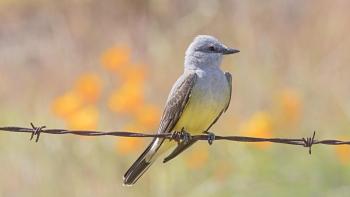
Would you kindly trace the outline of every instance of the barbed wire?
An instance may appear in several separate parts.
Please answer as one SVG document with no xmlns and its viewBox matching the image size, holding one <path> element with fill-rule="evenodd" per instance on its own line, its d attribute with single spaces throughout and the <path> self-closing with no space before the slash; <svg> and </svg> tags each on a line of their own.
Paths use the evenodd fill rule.
<svg viewBox="0 0 350 197">
<path fill-rule="evenodd" d="M 46 129 L 46 126 L 35 127 L 32 122 L 30 128 L 12 126 L 4 127 L 0 127 L 0 131 L 8 132 L 31 133 L 30 141 L 36 136 L 35 142 L 38 142 L 41 133 L 54 134 L 70 134 L 84 136 L 108 136 L 131 137 L 140 137 L 145 138 L 156 137 L 170 139 L 177 141 L 184 140 L 188 138 L 187 133 L 177 132 L 173 133 L 155 134 L 149 134 L 133 132 L 125 131 L 103 131 L 81 130 L 52 129 Z M 284 144 L 303 146 L 309 149 L 309 154 L 311 154 L 311 146 L 320 144 L 327 145 L 350 145 L 350 141 L 345 141 L 334 139 L 317 140 L 315 137 L 316 132 L 314 131 L 312 137 L 294 138 L 264 138 L 258 137 L 236 136 L 227 136 L 215 135 L 215 141 L 221 140 L 252 143 L 265 142 Z M 211 135 L 193 135 L 189 137 L 193 140 L 209 140 L 207 141 L 213 140 Z"/>
</svg>

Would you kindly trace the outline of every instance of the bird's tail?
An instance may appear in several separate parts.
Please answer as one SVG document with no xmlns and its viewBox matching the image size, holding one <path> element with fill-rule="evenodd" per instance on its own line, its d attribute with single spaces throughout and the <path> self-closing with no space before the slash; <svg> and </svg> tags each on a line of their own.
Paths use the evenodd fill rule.
<svg viewBox="0 0 350 197">
<path fill-rule="evenodd" d="M 164 140 L 165 139 L 155 138 L 146 149 L 139 157 L 131 166 L 124 175 L 123 177 L 123 181 L 124 185 L 129 186 L 133 185 L 146 171 L 151 165 L 153 163 L 154 159 L 155 158 L 153 158 L 160 146 Z"/>
</svg>

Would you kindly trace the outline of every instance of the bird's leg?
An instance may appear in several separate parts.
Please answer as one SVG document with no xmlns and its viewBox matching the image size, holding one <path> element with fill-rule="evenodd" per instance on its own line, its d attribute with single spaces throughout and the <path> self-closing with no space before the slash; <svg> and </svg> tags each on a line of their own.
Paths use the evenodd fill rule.
<svg viewBox="0 0 350 197">
<path fill-rule="evenodd" d="M 188 132 L 183 129 L 185 128 L 182 128 L 181 131 L 174 131 L 172 135 L 172 139 L 174 139 L 178 144 L 182 142 L 181 141 L 185 143 L 188 143 L 192 138 L 192 136 Z"/>
<path fill-rule="evenodd" d="M 186 129 L 183 127 L 182 127 L 181 131 L 177 134 L 179 138 L 177 139 L 179 139 L 178 142 L 182 141 L 184 143 L 189 143 L 187 142 L 191 141 L 192 137 L 191 134 L 184 130 Z"/>
<path fill-rule="evenodd" d="M 181 138 L 184 143 L 188 143 L 191 139 L 192 138 L 191 134 L 186 131 L 185 132 L 184 126 L 181 130 L 180 134 Z"/>
<path fill-rule="evenodd" d="M 179 145 L 181 141 L 181 133 L 178 131 L 174 131 L 172 134 L 170 141 L 173 140 L 177 142 Z"/>
<path fill-rule="evenodd" d="M 213 145 L 212 144 L 215 139 L 215 134 L 211 132 L 206 131 L 203 133 L 207 134 L 208 137 L 208 141 L 209 145 Z"/>
</svg>

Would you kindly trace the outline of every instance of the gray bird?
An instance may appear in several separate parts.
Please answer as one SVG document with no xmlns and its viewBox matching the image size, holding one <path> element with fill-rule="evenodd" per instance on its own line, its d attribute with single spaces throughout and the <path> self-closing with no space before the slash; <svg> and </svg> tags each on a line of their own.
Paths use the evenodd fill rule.
<svg viewBox="0 0 350 197">
<path fill-rule="evenodd" d="M 186 51 L 184 66 L 184 72 L 179 78 L 173 86 L 170 93 L 161 119 L 159 128 L 157 133 L 164 133 L 183 132 L 180 134 L 189 134 L 193 135 L 205 133 L 210 135 L 209 144 L 213 140 L 214 135 L 208 131 L 211 127 L 227 109 L 230 103 L 232 88 L 232 78 L 230 73 L 222 71 L 220 67 L 223 55 L 237 53 L 239 50 L 227 47 L 219 41 L 215 37 L 206 35 L 200 35 L 195 38 Z M 171 148 L 175 147 L 173 151 L 162 161 L 167 162 L 175 157 L 190 146 L 196 141 L 189 137 L 188 140 L 183 140 L 179 142 L 162 138 L 154 138 L 146 149 L 126 172 L 123 178 L 124 185 L 132 185 L 137 181 L 156 159 L 160 155 Z"/>
</svg>

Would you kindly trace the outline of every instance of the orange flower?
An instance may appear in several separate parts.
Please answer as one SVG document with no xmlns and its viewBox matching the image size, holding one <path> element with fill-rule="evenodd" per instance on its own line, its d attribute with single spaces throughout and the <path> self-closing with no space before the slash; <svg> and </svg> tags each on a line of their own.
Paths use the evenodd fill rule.
<svg viewBox="0 0 350 197">
<path fill-rule="evenodd" d="M 97 127 L 99 116 L 99 114 L 98 109 L 94 106 L 87 106 L 77 111 L 70 116 L 67 121 L 68 122 L 68 126 L 70 129 L 79 130 L 95 130 Z"/>
<path fill-rule="evenodd" d="M 101 79 L 97 74 L 92 73 L 88 73 L 83 75 L 77 80 L 75 88 L 78 93 L 88 102 L 96 102 L 100 96 L 102 84 Z"/>
<path fill-rule="evenodd" d="M 116 149 L 119 154 L 126 155 L 131 153 L 140 151 L 143 147 L 143 140 L 138 138 L 121 138 L 123 139 L 119 139 L 116 144 Z"/>
<path fill-rule="evenodd" d="M 339 145 L 335 147 L 336 154 L 341 164 L 346 165 L 348 165 L 350 162 L 350 147 L 345 145 Z M 346 137 L 341 137 L 338 139 L 346 139 Z"/>
<path fill-rule="evenodd" d="M 273 128 L 270 114 L 266 112 L 256 112 L 247 122 L 241 125 L 241 132 L 245 134 L 243 135 L 248 135 L 253 137 L 257 137 L 268 138 L 272 137 L 272 128 Z M 266 148 L 270 146 L 270 143 L 264 143 L 260 142 L 258 143 L 254 143 L 257 147 L 262 148 Z"/>
<path fill-rule="evenodd" d="M 111 95 L 108 101 L 108 105 L 111 110 L 117 113 L 125 113 L 129 114 L 133 113 L 139 109 L 142 105 L 144 100 L 143 90 L 143 86 L 142 84 L 134 83 L 125 83 L 127 84 L 123 84 L 121 88 L 114 91 Z"/>
<path fill-rule="evenodd" d="M 54 100 L 52 107 L 54 113 L 58 116 L 62 118 L 66 118 L 76 111 L 82 106 L 83 102 L 81 96 L 74 92 L 68 92 L 61 96 L 59 97 Z"/>
<path fill-rule="evenodd" d="M 200 147 L 196 147 L 196 149 L 191 151 L 188 157 L 186 157 L 186 162 L 188 167 L 193 170 L 198 169 L 204 166 L 208 160 L 208 150 L 207 146 L 204 146 Z M 199 146 L 201 146 L 200 144 Z"/>
<path fill-rule="evenodd" d="M 118 138 L 116 142 L 116 150 L 119 154 L 126 155 L 131 153 L 140 151 L 143 147 L 144 149 L 144 139 L 140 138 Z M 138 132 L 143 132 L 144 130 L 139 125 L 135 124 L 130 124 L 123 128 L 127 131 Z"/>
<path fill-rule="evenodd" d="M 139 123 L 140 124 L 146 129 L 148 130 L 153 129 L 156 127 L 159 121 L 160 117 L 160 113 L 159 108 L 153 105 L 148 105 L 150 104 L 143 106 L 136 112 L 136 118 Z"/>
<path fill-rule="evenodd" d="M 122 46 L 118 46 L 113 48 L 108 49 L 105 53 L 102 54 L 101 62 L 104 68 L 111 71 L 120 71 L 121 69 L 122 68 L 129 63 L 130 59 L 130 50 L 128 47 Z"/>
<path fill-rule="evenodd" d="M 302 103 L 299 95 L 298 92 L 292 89 L 284 89 L 279 95 L 279 99 L 280 108 L 283 114 L 282 115 L 286 118 L 286 122 L 295 122 L 299 120 L 302 108 Z"/>
<path fill-rule="evenodd" d="M 122 70 L 120 72 L 121 77 L 125 82 L 142 83 L 145 81 L 146 77 L 146 66 L 141 64 L 130 64 Z"/>
</svg>

